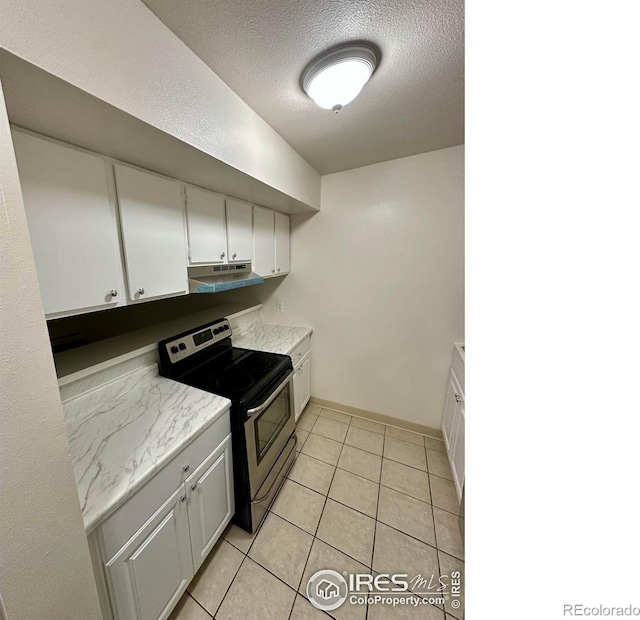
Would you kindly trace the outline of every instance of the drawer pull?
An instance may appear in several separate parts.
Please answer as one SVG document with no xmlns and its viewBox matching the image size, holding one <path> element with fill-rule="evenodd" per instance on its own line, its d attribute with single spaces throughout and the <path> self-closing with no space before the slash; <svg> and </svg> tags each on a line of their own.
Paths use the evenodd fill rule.
<svg viewBox="0 0 640 620">
<path fill-rule="evenodd" d="M 190 468 L 190 464 L 189 466 L 188 464 L 184 466 L 183 469 L 184 472 L 188 472 Z"/>
</svg>

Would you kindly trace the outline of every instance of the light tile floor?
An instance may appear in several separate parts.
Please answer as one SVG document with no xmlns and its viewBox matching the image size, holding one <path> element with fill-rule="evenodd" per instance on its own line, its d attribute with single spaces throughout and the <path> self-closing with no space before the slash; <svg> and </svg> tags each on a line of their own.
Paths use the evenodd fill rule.
<svg viewBox="0 0 640 620">
<path fill-rule="evenodd" d="M 437 576 L 460 570 L 464 584 L 464 550 L 458 524 L 458 501 L 443 441 L 309 404 L 297 423 L 298 458 L 259 531 L 253 536 L 231 525 L 204 563 L 169 620 L 241 620 L 320 620 L 329 616 L 311 606 L 304 593 L 309 577 L 318 570 L 328 568 L 342 572 L 432 574 Z M 330 615 L 339 620 L 415 620 L 463 620 L 464 598 L 456 610 L 447 599 L 444 608 L 425 606 L 350 605 L 348 601 Z"/>
</svg>

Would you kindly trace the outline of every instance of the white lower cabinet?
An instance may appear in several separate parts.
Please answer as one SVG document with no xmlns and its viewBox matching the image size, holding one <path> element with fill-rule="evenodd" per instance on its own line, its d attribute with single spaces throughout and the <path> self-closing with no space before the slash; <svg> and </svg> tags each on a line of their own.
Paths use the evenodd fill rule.
<svg viewBox="0 0 640 620">
<path fill-rule="evenodd" d="M 106 566 L 115 619 L 153 620 L 167 617 L 181 596 L 194 574 L 191 550 L 188 514 L 184 489 L 178 489 L 154 516 L 121 550 Z"/>
<path fill-rule="evenodd" d="M 296 421 L 309 401 L 311 393 L 311 370 L 310 353 L 307 353 L 304 357 L 298 364 L 294 370 L 294 377 L 293 381 L 294 397 L 295 417 Z"/>
<path fill-rule="evenodd" d="M 220 536 L 233 514 L 234 509 L 233 481 L 231 455 L 231 444 L 229 438 L 201 464 L 198 468 L 186 481 L 190 537 L 194 574 L 198 570 Z"/>
<path fill-rule="evenodd" d="M 453 368 L 450 373 L 442 424 L 443 436 L 459 500 L 461 500 L 464 483 L 465 445 L 465 407 L 464 394 Z"/>
<path fill-rule="evenodd" d="M 459 405 L 457 419 L 457 426 L 455 434 L 455 442 L 453 447 L 452 460 L 452 470 L 459 499 L 461 499 L 462 492 L 464 485 L 465 457 L 465 408 L 463 399 Z"/>
<path fill-rule="evenodd" d="M 232 518 L 235 508 L 234 499 L 231 439 L 228 412 L 225 420 L 219 420 L 176 457 L 89 536 L 90 548 L 105 620 L 163 620 L 168 617 L 197 571 Z M 154 498 L 167 498 L 154 513 Z M 176 477 L 191 472 L 175 489 Z M 215 447 L 203 460 L 203 449 L 207 445 Z M 165 492 L 167 485 L 174 486 Z"/>
<path fill-rule="evenodd" d="M 311 374 L 310 343 L 311 337 L 307 336 L 296 346 L 290 354 L 294 366 L 293 389 L 293 396 L 295 417 L 296 421 L 309 401 L 311 394 Z"/>
</svg>

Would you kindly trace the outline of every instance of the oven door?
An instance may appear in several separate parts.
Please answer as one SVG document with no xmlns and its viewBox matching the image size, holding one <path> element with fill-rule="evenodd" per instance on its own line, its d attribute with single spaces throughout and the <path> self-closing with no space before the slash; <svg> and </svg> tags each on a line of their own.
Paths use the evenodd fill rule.
<svg viewBox="0 0 640 620">
<path fill-rule="evenodd" d="M 291 372 L 262 405 L 248 410 L 245 425 L 245 430 L 250 486 L 250 496 L 253 500 L 295 430 L 295 423 L 293 399 L 293 372 Z"/>
</svg>

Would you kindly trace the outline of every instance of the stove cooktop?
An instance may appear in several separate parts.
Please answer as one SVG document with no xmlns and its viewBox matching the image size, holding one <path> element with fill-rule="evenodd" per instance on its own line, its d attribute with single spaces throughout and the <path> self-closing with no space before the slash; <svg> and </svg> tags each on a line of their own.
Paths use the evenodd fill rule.
<svg viewBox="0 0 640 620">
<path fill-rule="evenodd" d="M 159 343 L 160 374 L 203 390 L 229 398 L 235 408 L 247 409 L 260 404 L 293 369 L 291 358 L 286 355 L 232 347 L 230 326 L 227 319 L 221 319 L 211 323 L 178 335 Z"/>
<path fill-rule="evenodd" d="M 254 403 L 259 402 L 262 394 L 273 390 L 273 385 L 291 371 L 292 365 L 290 356 L 231 347 L 210 360 L 205 361 L 195 369 L 189 370 L 179 377 L 180 381 L 207 391 L 229 398 L 235 405 L 248 408 Z"/>
</svg>

